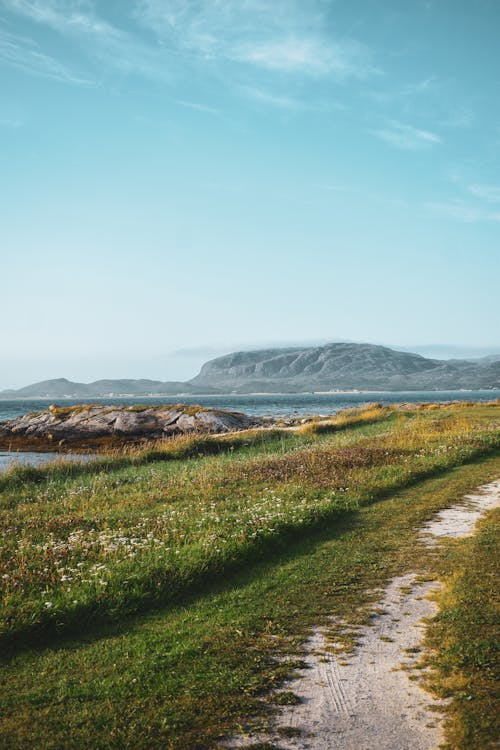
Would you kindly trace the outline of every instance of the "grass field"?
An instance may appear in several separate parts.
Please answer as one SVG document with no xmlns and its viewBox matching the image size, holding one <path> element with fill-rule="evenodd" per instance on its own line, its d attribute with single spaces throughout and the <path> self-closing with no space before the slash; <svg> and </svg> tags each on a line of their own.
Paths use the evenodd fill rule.
<svg viewBox="0 0 500 750">
<path fill-rule="evenodd" d="M 438 599 L 440 611 L 428 633 L 427 640 L 431 656 L 427 661 L 435 670 L 430 686 L 440 697 L 452 697 L 448 718 L 449 748 L 485 748 L 497 746 L 500 729 L 498 705 L 499 665 L 498 629 L 500 621 L 500 604 L 498 592 L 500 553 L 500 511 L 493 511 L 481 524 L 477 534 L 472 537 L 449 544 L 440 564 L 439 576 L 446 584 Z"/>
<path fill-rule="evenodd" d="M 196 437 L 174 441 L 141 452 L 107 457 L 94 465 L 15 470 L 0 479 L 0 572 L 2 587 L 0 643 L 5 656 L 0 683 L 0 745 L 6 748 L 208 748 L 250 721 L 264 721 L 273 704 L 262 697 L 294 670 L 307 629 L 336 613 L 357 624 L 374 595 L 368 592 L 405 570 L 437 566 L 415 541 L 415 528 L 437 510 L 456 501 L 463 493 L 500 474 L 500 404 L 431 406 L 403 410 L 376 407 L 344 413 L 328 423 L 310 423 L 300 430 L 265 430 L 220 437 Z M 472 735 L 455 731 L 456 719 L 449 730 L 457 748 L 487 747 L 489 729 L 481 728 L 481 744 L 469 744 Z M 473 643 L 482 635 L 471 601 L 467 628 Z M 437 627 L 432 635 L 437 645 L 454 637 Z M 490 690 L 487 676 L 483 694 Z"/>
</svg>

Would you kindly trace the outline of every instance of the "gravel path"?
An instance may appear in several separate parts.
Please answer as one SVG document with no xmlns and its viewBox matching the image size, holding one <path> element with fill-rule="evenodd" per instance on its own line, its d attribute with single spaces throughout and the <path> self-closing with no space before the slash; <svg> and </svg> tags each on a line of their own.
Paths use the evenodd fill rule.
<svg viewBox="0 0 500 750">
<path fill-rule="evenodd" d="M 334 655 L 324 649 L 331 646 L 320 629 L 314 632 L 306 645 L 308 669 L 302 671 L 301 676 L 285 685 L 283 689 L 292 691 L 302 699 L 297 705 L 283 707 L 275 721 L 275 732 L 269 735 L 231 738 L 226 747 L 244 747 L 256 742 L 271 742 L 286 750 L 437 750 L 444 739 L 439 713 L 442 702 L 432 697 L 420 687 L 412 667 L 418 659 L 425 626 L 423 620 L 436 614 L 436 605 L 427 598 L 440 586 L 437 582 L 420 582 L 415 574 L 408 574 L 392 580 L 378 604 L 379 612 L 368 626 L 363 627 L 355 651 L 351 654 Z M 484 513 L 500 504 L 500 480 L 480 487 L 475 494 L 466 496 L 459 504 L 440 512 L 418 532 L 428 546 L 435 546 L 443 537 L 458 538 L 472 534 L 477 521 Z M 287 728 L 301 732 L 297 737 L 285 737 L 280 734 Z"/>
</svg>

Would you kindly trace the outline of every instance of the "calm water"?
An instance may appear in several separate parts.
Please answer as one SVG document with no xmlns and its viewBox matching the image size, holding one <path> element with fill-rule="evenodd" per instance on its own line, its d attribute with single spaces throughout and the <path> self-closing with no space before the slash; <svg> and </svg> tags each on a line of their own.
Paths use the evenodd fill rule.
<svg viewBox="0 0 500 750">
<path fill-rule="evenodd" d="M 87 402 L 114 405 L 132 405 L 137 403 L 148 404 L 173 404 L 178 403 L 197 404 L 244 412 L 251 415 L 268 416 L 279 416 L 309 414 L 332 414 L 342 409 L 361 405 L 375 401 L 387 404 L 406 402 L 424 402 L 462 400 L 487 401 L 500 398 L 500 389 L 476 391 L 431 391 L 354 393 L 267 395 L 248 395 L 153 397 L 92 399 Z M 55 399 L 41 399 L 39 400 L 0 400 L 0 421 L 11 419 L 29 412 L 46 410 Z M 84 399 L 62 399 L 54 403 L 66 405 L 85 403 Z"/>
<path fill-rule="evenodd" d="M 0 473 L 14 467 L 24 465 L 39 466 L 58 459 L 62 454 L 65 460 L 74 461 L 85 461 L 92 460 L 96 456 L 85 454 L 66 454 L 35 452 L 18 452 L 0 451 Z"/>
<path fill-rule="evenodd" d="M 375 401 L 385 404 L 407 402 L 411 403 L 460 400 L 487 401 L 500 398 L 500 390 L 485 390 L 481 391 L 445 391 L 354 393 L 270 395 L 243 395 L 180 397 L 149 397 L 93 399 L 88 402 L 115 405 L 121 404 L 130 405 L 137 403 L 150 404 L 174 404 L 180 402 L 191 404 L 197 404 L 244 412 L 248 414 L 262 416 L 278 416 L 314 414 L 332 414 L 342 409 L 361 405 Z M 46 410 L 53 399 L 42 399 L 38 400 L 24 400 L 0 401 L 0 421 L 8 420 L 29 412 Z M 0 456 L 0 471 L 15 460 L 38 465 L 54 458 L 57 454 L 15 453 L 2 452 Z M 67 405 L 86 403 L 81 399 L 62 399 L 55 403 Z"/>
</svg>

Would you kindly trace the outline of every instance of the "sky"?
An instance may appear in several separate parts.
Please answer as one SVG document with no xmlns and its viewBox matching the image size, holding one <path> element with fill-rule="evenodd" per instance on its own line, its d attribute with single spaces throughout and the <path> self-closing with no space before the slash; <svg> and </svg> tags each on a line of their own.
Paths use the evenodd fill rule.
<svg viewBox="0 0 500 750">
<path fill-rule="evenodd" d="M 18 387 L 39 380 L 62 376 L 85 382 L 100 378 L 137 377 L 171 380 L 193 377 L 202 361 L 232 349 L 349 340 L 409 347 L 442 345 L 500 351 L 500 2 L 494 0 L 27 0 L 0 0 L 0 310 L 2 350 L 0 388 Z"/>
</svg>

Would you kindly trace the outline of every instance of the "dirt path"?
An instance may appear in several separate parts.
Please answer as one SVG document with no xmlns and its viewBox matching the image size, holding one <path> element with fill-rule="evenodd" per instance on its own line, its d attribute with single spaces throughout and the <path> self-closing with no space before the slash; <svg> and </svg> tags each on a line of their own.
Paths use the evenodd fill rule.
<svg viewBox="0 0 500 750">
<path fill-rule="evenodd" d="M 227 747 L 244 747 L 256 742 L 269 742 L 288 750 L 436 750 L 444 740 L 438 709 L 443 704 L 424 691 L 419 685 L 412 667 L 418 659 L 425 625 L 422 620 L 436 614 L 436 605 L 427 598 L 440 585 L 436 582 L 420 582 L 413 573 L 392 580 L 378 604 L 379 611 L 370 625 L 362 628 L 356 649 L 352 654 L 334 655 L 324 649 L 332 645 L 320 630 L 315 631 L 306 645 L 308 667 L 299 678 L 283 686 L 301 698 L 301 703 L 283 708 L 275 719 L 275 731 L 270 735 L 232 738 Z M 472 534 L 477 521 L 484 513 L 500 504 L 500 480 L 478 488 L 477 494 L 465 496 L 461 503 L 439 513 L 418 532 L 428 546 L 436 546 L 443 537 L 457 538 Z M 285 733 L 292 734 L 294 730 L 301 733 L 294 737 L 285 737 Z"/>
</svg>

